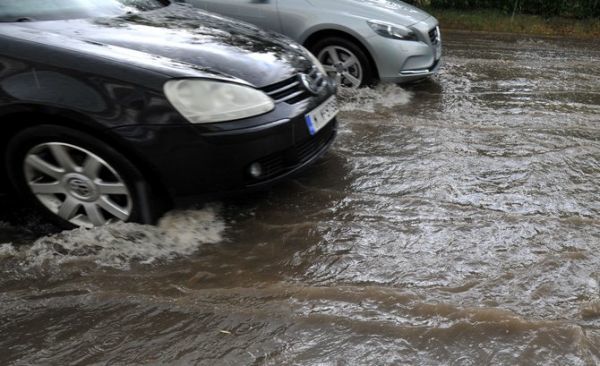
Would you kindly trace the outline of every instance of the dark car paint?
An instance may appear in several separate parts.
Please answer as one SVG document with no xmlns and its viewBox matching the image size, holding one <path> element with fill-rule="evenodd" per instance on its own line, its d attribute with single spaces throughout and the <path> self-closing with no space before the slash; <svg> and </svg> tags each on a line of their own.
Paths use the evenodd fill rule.
<svg viewBox="0 0 600 366">
<path fill-rule="evenodd" d="M 164 67 L 173 69 L 183 66 L 185 70 L 183 76 L 189 76 L 189 69 L 216 70 L 220 73 L 246 81 L 257 87 L 262 87 L 284 79 L 308 67 L 310 63 L 293 42 L 280 35 L 260 30 L 255 27 L 181 4 L 174 4 L 161 9 L 113 18 L 100 18 L 20 23 L 21 27 L 47 34 L 54 34 L 100 45 L 108 45 L 141 52 L 129 58 L 141 57 L 153 63 L 159 63 Z M 162 70 L 172 76 L 179 76 L 173 71 Z M 173 65 L 174 60 L 181 65 Z"/>
<path fill-rule="evenodd" d="M 156 11 L 110 19 L 97 19 L 0 24 L 0 144 L 4 145 L 9 131 L 31 124 L 49 122 L 71 125 L 94 133 L 122 151 L 152 177 L 159 178 L 172 197 L 186 196 L 234 189 L 257 184 L 246 180 L 244 172 L 249 160 L 287 149 L 310 137 L 304 121 L 304 114 L 321 103 L 335 91 L 331 84 L 323 94 L 292 105 L 278 103 L 275 109 L 267 114 L 235 122 L 201 125 L 190 125 L 167 101 L 161 88 L 168 79 L 183 77 L 215 78 L 230 82 L 262 86 L 283 80 L 306 70 L 311 64 L 299 50 L 289 45 L 288 40 L 184 6 L 172 5 Z M 229 55 L 211 63 L 210 51 L 216 48 Z M 267 57 L 269 68 L 256 70 L 256 58 Z M 221 24 L 234 35 L 227 35 L 216 28 Z M 290 166 L 287 173 L 302 166 Z"/>
</svg>

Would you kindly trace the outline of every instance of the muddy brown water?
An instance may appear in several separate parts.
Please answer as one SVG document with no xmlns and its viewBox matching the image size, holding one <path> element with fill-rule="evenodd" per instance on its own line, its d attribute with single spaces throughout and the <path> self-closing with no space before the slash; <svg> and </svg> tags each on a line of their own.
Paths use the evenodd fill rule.
<svg viewBox="0 0 600 366">
<path fill-rule="evenodd" d="M 333 151 L 301 177 L 282 184 L 267 193 L 167 215 L 158 227 L 126 225 L 45 235 L 53 229 L 28 210 L 8 207 L 0 220 L 0 365 L 101 364 L 293 365 L 597 365 L 600 359 L 600 42 L 485 34 L 446 32 L 444 70 L 431 81 L 405 87 L 387 86 L 341 95 L 341 131 Z"/>
</svg>

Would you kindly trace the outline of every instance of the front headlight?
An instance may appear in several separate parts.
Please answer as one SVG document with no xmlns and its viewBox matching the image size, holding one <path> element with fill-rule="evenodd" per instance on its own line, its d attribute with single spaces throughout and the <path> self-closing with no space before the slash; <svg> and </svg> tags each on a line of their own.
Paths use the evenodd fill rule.
<svg viewBox="0 0 600 366">
<path fill-rule="evenodd" d="M 273 110 L 275 106 L 273 100 L 264 93 L 251 87 L 214 80 L 200 79 L 179 79 L 167 81 L 164 86 L 164 91 L 167 98 L 174 107 L 180 113 L 189 121 L 193 123 L 211 123 L 227 121 L 250 117 L 266 113 Z"/>
<path fill-rule="evenodd" d="M 413 31 L 406 27 L 398 25 L 394 25 L 372 21 L 367 21 L 368 25 L 378 34 L 384 37 L 388 38 L 413 41 L 418 41 L 416 34 Z"/>
<path fill-rule="evenodd" d="M 324 67 L 320 61 L 318 60 L 316 56 L 312 54 L 309 50 L 302 46 L 301 46 L 309 60 L 314 64 L 323 75 L 327 75 L 327 73 L 324 68 Z"/>
</svg>

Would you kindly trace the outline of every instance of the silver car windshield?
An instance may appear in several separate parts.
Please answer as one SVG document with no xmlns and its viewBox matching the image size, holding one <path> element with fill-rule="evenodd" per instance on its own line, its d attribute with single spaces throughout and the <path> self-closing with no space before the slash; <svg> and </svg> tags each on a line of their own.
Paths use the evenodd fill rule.
<svg viewBox="0 0 600 366">
<path fill-rule="evenodd" d="M 161 0 L 2 0 L 0 3 L 0 22 L 34 21 L 53 20 L 72 19 L 109 16 L 117 16 L 129 13 L 151 10 L 165 6 L 168 2 Z"/>
</svg>

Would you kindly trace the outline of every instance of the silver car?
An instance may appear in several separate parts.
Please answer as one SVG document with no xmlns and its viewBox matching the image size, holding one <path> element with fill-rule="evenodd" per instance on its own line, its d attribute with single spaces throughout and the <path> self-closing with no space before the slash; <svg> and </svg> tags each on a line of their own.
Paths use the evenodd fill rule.
<svg viewBox="0 0 600 366">
<path fill-rule="evenodd" d="M 260 27 L 284 34 L 302 44 L 316 55 L 330 75 L 336 77 L 339 85 L 354 88 L 374 84 L 379 80 L 391 82 L 404 82 L 416 80 L 433 75 L 440 68 L 441 48 L 441 36 L 437 20 L 425 12 L 398 0 L 184 0 L 189 4 L 207 10 L 252 23 Z"/>
</svg>

